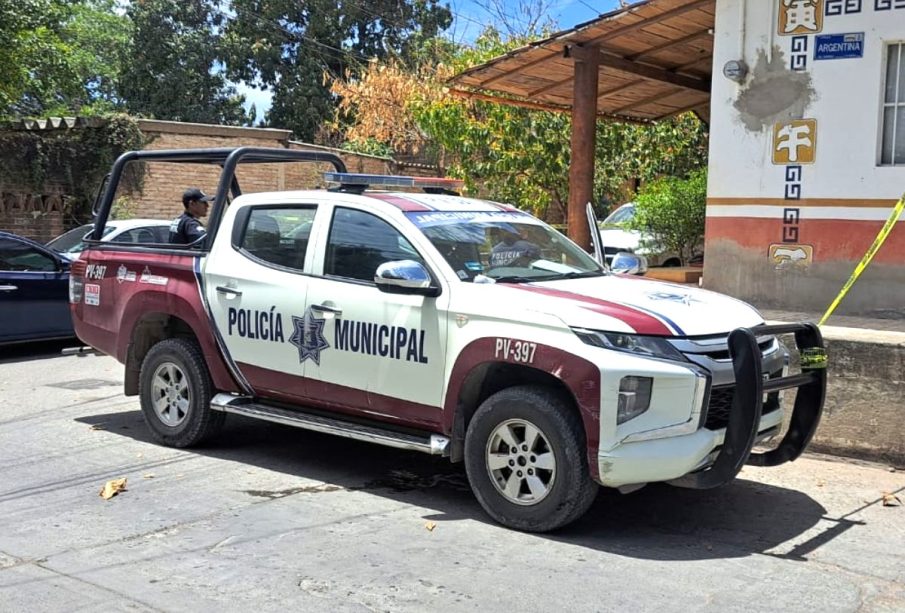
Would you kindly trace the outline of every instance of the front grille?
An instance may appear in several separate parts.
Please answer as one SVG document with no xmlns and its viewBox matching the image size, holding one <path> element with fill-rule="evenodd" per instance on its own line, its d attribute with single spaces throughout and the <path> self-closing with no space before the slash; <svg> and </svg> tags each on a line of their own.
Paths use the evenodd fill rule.
<svg viewBox="0 0 905 613">
<path fill-rule="evenodd" d="M 735 385 L 712 387 L 705 420 L 705 428 L 712 430 L 727 428 L 732 409 L 735 393 Z M 762 415 L 766 415 L 780 408 L 779 397 L 779 392 L 774 392 L 767 395 L 766 400 L 763 405 Z M 779 371 L 772 374 L 770 378 L 780 377 L 783 372 Z"/>
<path fill-rule="evenodd" d="M 708 352 L 702 354 L 714 360 L 730 360 L 731 358 L 728 348 L 727 349 Z M 772 349 L 774 342 L 774 338 L 768 339 L 757 343 L 762 354 Z"/>
<path fill-rule="evenodd" d="M 708 405 L 705 427 L 711 430 L 718 430 L 727 426 L 733 403 L 735 392 L 735 386 L 728 386 L 724 387 L 711 389 L 710 401 Z"/>
</svg>

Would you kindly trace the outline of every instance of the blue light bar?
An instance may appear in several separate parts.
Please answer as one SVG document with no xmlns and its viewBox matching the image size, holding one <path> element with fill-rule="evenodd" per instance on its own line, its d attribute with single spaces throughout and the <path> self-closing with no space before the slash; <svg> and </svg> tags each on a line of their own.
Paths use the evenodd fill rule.
<svg viewBox="0 0 905 613">
<path fill-rule="evenodd" d="M 432 178 L 404 176 L 350 173 L 324 172 L 324 180 L 328 183 L 339 184 L 345 186 L 368 187 L 403 187 L 427 189 L 438 189 L 454 191 L 462 188 L 464 181 L 458 179 L 444 178 Z"/>
</svg>

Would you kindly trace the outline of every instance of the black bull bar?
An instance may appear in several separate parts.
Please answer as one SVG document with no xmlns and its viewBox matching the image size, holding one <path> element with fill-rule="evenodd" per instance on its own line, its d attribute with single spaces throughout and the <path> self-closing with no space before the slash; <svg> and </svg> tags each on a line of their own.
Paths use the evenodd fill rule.
<svg viewBox="0 0 905 613">
<path fill-rule="evenodd" d="M 708 489 L 720 486 L 733 479 L 745 464 L 760 466 L 774 466 L 797 459 L 810 442 L 819 424 L 823 409 L 826 389 L 826 361 L 822 336 L 817 325 L 810 323 L 768 325 L 736 329 L 729 335 L 728 344 L 735 377 L 735 391 L 733 404 L 723 444 L 715 461 L 709 468 L 682 477 L 670 482 L 676 485 L 696 489 Z M 751 453 L 757 438 L 762 412 L 764 394 L 797 387 L 795 403 L 787 432 L 776 448 L 763 453 Z M 756 336 L 788 334 L 794 333 L 796 344 L 801 355 L 802 373 L 765 380 L 762 371 L 762 358 Z"/>
</svg>

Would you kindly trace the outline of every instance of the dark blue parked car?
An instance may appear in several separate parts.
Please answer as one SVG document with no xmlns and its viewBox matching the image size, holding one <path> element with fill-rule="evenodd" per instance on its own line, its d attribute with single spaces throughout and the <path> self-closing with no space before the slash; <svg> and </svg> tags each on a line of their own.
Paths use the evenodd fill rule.
<svg viewBox="0 0 905 613">
<path fill-rule="evenodd" d="M 68 288 L 70 263 L 59 254 L 27 238 L 0 231 L 0 344 L 34 340 L 42 340 L 74 337 L 74 333 L 69 308 Z"/>
</svg>

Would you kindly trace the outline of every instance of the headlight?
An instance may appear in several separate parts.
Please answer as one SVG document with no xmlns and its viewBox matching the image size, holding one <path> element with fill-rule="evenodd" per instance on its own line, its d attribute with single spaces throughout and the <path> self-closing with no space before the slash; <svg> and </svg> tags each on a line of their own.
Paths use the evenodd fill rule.
<svg viewBox="0 0 905 613">
<path fill-rule="evenodd" d="M 618 397 L 617 412 L 617 426 L 646 412 L 650 407 L 653 379 L 649 377 L 627 376 L 621 379 Z"/>
<path fill-rule="evenodd" d="M 662 337 L 644 336 L 632 334 L 598 331 L 580 328 L 573 328 L 574 332 L 587 344 L 604 348 L 630 353 L 644 357 L 649 357 L 677 361 L 687 361 L 682 353 L 675 348 L 672 344 Z"/>
</svg>

